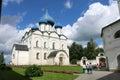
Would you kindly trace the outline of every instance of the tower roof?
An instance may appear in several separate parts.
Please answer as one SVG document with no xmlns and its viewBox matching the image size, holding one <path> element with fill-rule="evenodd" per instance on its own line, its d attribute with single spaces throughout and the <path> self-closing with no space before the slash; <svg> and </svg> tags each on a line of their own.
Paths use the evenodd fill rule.
<svg viewBox="0 0 120 80">
<path fill-rule="evenodd" d="M 47 23 L 52 25 L 53 27 L 54 23 L 54 20 L 49 14 L 47 10 L 46 10 L 45 14 L 40 18 L 39 23 L 39 24 L 43 23 Z"/>
<path fill-rule="evenodd" d="M 55 26 L 55 28 L 62 28 L 62 24 L 58 23 L 56 23 Z"/>
<path fill-rule="evenodd" d="M 38 30 L 39 29 L 38 26 L 34 25 L 34 27 L 33 25 L 31 29 L 34 30 Z"/>
</svg>

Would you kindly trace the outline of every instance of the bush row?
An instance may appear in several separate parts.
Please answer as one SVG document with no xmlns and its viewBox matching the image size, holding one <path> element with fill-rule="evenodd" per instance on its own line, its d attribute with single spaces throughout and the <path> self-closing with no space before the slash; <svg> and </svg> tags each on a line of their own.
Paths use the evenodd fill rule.
<svg viewBox="0 0 120 80">
<path fill-rule="evenodd" d="M 55 70 L 42 70 L 45 72 L 50 72 L 59 73 L 72 74 L 77 73 L 75 74 L 80 74 L 80 72 L 67 71 Z"/>
<path fill-rule="evenodd" d="M 11 70 L 13 69 L 9 66 L 6 66 L 6 64 L 1 64 L 0 66 L 0 70 Z"/>
</svg>

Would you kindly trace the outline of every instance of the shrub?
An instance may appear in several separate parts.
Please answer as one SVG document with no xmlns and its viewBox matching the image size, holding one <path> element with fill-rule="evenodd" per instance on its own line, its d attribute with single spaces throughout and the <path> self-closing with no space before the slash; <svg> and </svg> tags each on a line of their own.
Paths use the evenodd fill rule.
<svg viewBox="0 0 120 80">
<path fill-rule="evenodd" d="M 43 71 L 42 71 L 40 66 L 35 65 L 31 65 L 27 67 L 25 71 L 25 76 L 30 77 L 42 76 L 43 75 Z"/>
<path fill-rule="evenodd" d="M 72 59 L 71 62 L 71 64 L 77 64 L 77 59 Z"/>
<path fill-rule="evenodd" d="M 5 65 L 7 64 L 1 64 L 0 66 L 0 70 L 12 70 L 12 68 L 8 66 Z"/>
<path fill-rule="evenodd" d="M 1 64 L 0 66 L 0 70 L 5 70 L 6 66 L 5 64 Z"/>
</svg>

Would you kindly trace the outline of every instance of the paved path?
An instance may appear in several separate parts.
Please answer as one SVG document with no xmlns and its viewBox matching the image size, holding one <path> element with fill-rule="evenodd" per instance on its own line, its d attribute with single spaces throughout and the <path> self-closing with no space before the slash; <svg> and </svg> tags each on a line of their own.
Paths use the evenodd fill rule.
<svg viewBox="0 0 120 80">
<path fill-rule="evenodd" d="M 93 73 L 91 74 L 79 74 L 79 77 L 76 79 L 74 80 L 120 80 L 120 73 L 116 73 L 105 71 L 93 71 Z"/>
</svg>

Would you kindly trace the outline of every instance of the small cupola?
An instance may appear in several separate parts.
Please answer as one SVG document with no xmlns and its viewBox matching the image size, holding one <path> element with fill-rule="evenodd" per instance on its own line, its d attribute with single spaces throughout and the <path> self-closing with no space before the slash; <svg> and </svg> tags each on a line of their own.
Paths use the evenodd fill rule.
<svg viewBox="0 0 120 80">
<path fill-rule="evenodd" d="M 57 28 L 61 28 L 62 30 L 62 24 L 58 23 L 55 24 L 55 30 Z"/>
<path fill-rule="evenodd" d="M 55 26 L 56 31 L 59 35 L 63 33 L 61 31 L 62 29 L 62 25 L 60 23 L 56 23 Z"/>
<path fill-rule="evenodd" d="M 31 27 L 31 30 L 39 30 L 38 26 L 35 25 Z"/>
</svg>

